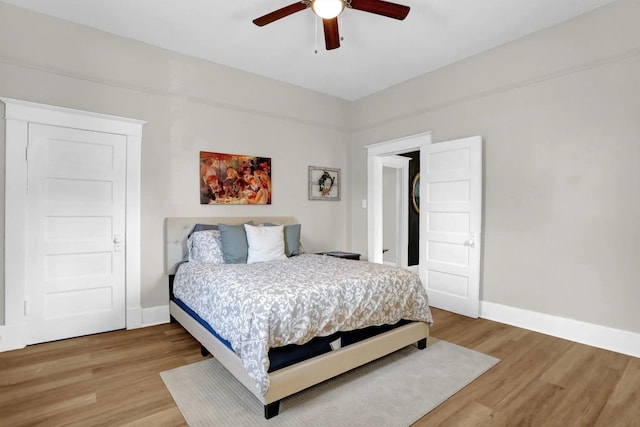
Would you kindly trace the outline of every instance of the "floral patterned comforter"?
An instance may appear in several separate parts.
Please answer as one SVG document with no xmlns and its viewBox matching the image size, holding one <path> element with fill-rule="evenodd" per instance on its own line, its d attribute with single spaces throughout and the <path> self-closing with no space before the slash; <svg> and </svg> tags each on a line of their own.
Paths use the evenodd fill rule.
<svg viewBox="0 0 640 427">
<path fill-rule="evenodd" d="M 177 271 L 174 282 L 174 295 L 189 306 L 224 338 L 229 341 L 248 373 L 258 383 L 258 392 L 265 394 L 269 386 L 268 370 L 269 366 L 268 348 L 294 344 L 303 344 L 317 336 L 325 336 L 338 331 L 347 331 L 375 325 L 392 324 L 402 319 L 432 322 L 427 294 L 417 274 L 398 268 L 360 261 L 351 261 L 327 256 L 306 254 L 284 260 L 249 264 L 225 264 L 217 265 L 201 262 L 184 263 Z"/>
</svg>

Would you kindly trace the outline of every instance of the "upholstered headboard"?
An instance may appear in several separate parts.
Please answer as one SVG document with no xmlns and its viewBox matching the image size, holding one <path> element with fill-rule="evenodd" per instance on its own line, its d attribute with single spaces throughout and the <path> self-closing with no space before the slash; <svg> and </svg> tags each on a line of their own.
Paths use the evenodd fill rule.
<svg viewBox="0 0 640 427">
<path fill-rule="evenodd" d="M 283 224 L 295 224 L 297 220 L 293 217 L 275 216 L 277 217 L 174 217 L 166 218 L 165 223 L 165 273 L 174 275 L 177 264 L 185 259 L 186 255 L 186 246 L 187 236 L 196 224 L 225 224 L 234 225 L 252 221 L 256 224 L 268 223 Z"/>
</svg>

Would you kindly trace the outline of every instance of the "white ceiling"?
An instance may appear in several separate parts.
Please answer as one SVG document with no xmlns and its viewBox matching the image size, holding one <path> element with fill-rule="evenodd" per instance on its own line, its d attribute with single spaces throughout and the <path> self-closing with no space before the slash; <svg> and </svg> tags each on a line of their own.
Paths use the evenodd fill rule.
<svg viewBox="0 0 640 427">
<path fill-rule="evenodd" d="M 295 2 L 291 0 L 0 0 L 12 4 L 189 55 L 254 73 L 348 100 L 355 100 L 459 60 L 571 18 L 611 2 L 607 0 L 401 0 L 396 2 L 412 7 L 408 17 L 401 21 L 347 8 L 341 16 L 340 33 L 344 38 L 340 49 L 325 51 L 321 22 L 316 33 L 316 18 L 309 8 L 263 27 L 252 24 L 253 19 Z M 317 35 L 318 53 L 314 53 Z"/>
</svg>

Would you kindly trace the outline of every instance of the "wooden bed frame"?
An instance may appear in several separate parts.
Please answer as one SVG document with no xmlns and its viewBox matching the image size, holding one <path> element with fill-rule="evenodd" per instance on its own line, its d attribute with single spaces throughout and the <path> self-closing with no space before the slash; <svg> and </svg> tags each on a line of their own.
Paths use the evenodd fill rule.
<svg viewBox="0 0 640 427">
<path fill-rule="evenodd" d="M 421 349 L 426 348 L 426 342 L 429 335 L 428 325 L 423 322 L 414 322 L 350 345 L 269 373 L 270 386 L 265 395 L 261 395 L 257 390 L 256 383 L 246 372 L 240 358 L 172 300 L 170 302 L 170 314 L 178 322 L 239 381 L 263 403 L 265 419 L 278 415 L 281 399 L 319 383 L 396 351 L 414 343 Z M 190 218 L 167 218 L 165 224 L 166 273 L 173 276 L 177 264 L 184 259 L 186 252 L 186 237 L 195 224 L 240 224 L 251 220 L 257 224 L 264 223 L 295 224 L 295 217 L 196 217 Z"/>
</svg>

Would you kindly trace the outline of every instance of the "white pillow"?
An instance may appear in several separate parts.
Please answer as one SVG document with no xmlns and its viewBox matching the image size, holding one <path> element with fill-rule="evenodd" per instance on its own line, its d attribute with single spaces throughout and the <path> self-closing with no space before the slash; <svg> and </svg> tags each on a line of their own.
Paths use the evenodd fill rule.
<svg viewBox="0 0 640 427">
<path fill-rule="evenodd" d="M 244 224 L 247 237 L 248 251 L 247 264 L 266 261 L 279 260 L 286 260 L 284 234 L 283 225 L 267 227 L 263 227 Z"/>
</svg>

